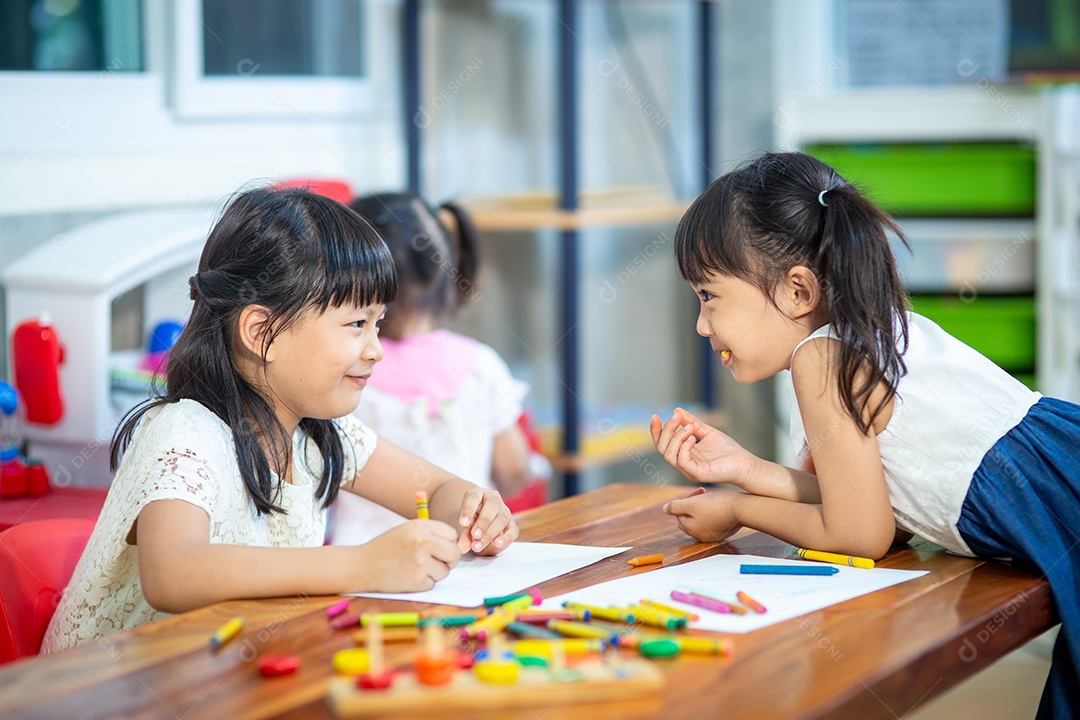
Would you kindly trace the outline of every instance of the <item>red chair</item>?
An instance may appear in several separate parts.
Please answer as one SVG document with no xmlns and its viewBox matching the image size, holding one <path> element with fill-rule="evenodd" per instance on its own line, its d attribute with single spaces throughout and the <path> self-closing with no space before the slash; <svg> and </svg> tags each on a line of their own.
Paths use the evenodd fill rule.
<svg viewBox="0 0 1080 720">
<path fill-rule="evenodd" d="M 37 654 L 48 625 L 95 525 L 95 520 L 81 518 L 63 518 L 22 523 L 0 532 L 0 664 Z"/>
<path fill-rule="evenodd" d="M 512 514 L 548 503 L 550 480 L 552 473 L 550 464 L 542 451 L 542 446 L 539 433 L 535 428 L 528 412 L 523 412 L 517 421 L 525 437 L 531 454 L 530 463 L 536 473 L 515 495 L 502 498 Z"/>
<path fill-rule="evenodd" d="M 301 188 L 306 189 L 313 193 L 327 197 L 347 206 L 354 198 L 354 193 L 350 184 L 342 180 L 315 178 L 293 178 L 280 181 L 271 186 L 274 189 L 280 189 Z"/>
</svg>

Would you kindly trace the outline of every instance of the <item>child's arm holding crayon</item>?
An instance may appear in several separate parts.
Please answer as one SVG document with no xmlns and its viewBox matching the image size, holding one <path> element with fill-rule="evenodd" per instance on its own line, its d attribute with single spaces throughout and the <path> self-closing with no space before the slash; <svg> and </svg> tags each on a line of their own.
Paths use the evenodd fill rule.
<svg viewBox="0 0 1080 720">
<path fill-rule="evenodd" d="M 183 500 L 170 499 L 151 502 L 140 511 L 132 540 L 137 544 L 140 582 L 145 599 L 153 607 L 164 612 L 179 613 L 225 600 L 282 596 L 336 594 L 345 592 L 425 590 L 447 575 L 461 557 L 456 545 L 457 533 L 444 523 L 405 523 L 361 546 L 331 546 L 300 548 L 264 547 L 210 542 L 210 518 L 203 508 Z"/>
<path fill-rule="evenodd" d="M 422 489 L 428 493 L 430 517 L 445 523 L 458 532 L 458 547 L 461 553 L 471 551 L 483 555 L 494 555 L 508 547 L 518 537 L 518 528 L 497 491 L 482 488 L 455 476 L 385 440 L 380 438 L 370 458 L 354 481 L 344 484 L 341 488 L 363 496 L 408 517 L 416 517 L 415 492 Z"/>
</svg>

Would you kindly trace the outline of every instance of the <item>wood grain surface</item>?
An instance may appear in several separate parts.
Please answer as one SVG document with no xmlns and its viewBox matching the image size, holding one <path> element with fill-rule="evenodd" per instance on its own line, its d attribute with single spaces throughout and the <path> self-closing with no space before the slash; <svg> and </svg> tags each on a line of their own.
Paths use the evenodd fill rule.
<svg viewBox="0 0 1080 720">
<path fill-rule="evenodd" d="M 950 556 L 933 544 L 919 542 L 894 549 L 878 566 L 929 571 L 925 576 L 744 635 L 733 635 L 737 647 L 733 659 L 685 656 L 658 662 L 667 677 L 664 692 L 654 700 L 581 705 L 566 701 L 536 712 L 527 705 L 480 716 L 529 719 L 680 718 L 897 718 L 973 674 L 1056 623 L 1048 583 L 1034 575 L 996 563 Z M 329 718 L 325 686 L 335 676 L 329 660 L 335 651 L 353 646 L 352 631 L 331 631 L 324 612 L 338 597 L 297 597 L 221 603 L 102 639 L 53 656 L 28 659 L 0 667 L 0 715 L 6 718 Z M 761 533 L 745 532 L 722 544 L 699 544 L 681 533 L 659 506 L 685 492 L 684 486 L 614 485 L 521 513 L 522 540 L 634 547 L 626 552 L 540 585 L 546 597 L 649 569 L 627 567 L 628 557 L 663 552 L 664 566 L 723 553 L 795 558 L 793 547 Z M 262 652 L 299 654 L 303 664 L 296 675 L 271 679 L 259 676 L 254 661 Z M 243 632 L 215 654 L 208 649 L 208 637 L 225 621 L 238 614 L 247 620 Z M 367 611 L 446 610 L 444 606 L 355 598 L 350 609 Z M 388 665 L 406 664 L 414 652 L 409 644 L 386 647 Z"/>
</svg>

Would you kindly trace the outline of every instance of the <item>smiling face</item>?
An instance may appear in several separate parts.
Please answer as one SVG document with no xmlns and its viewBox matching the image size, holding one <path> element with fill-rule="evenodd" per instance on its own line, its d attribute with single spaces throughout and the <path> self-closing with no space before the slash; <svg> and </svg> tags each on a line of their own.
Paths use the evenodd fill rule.
<svg viewBox="0 0 1080 720">
<path fill-rule="evenodd" d="M 816 282 L 807 269 L 799 267 L 791 270 L 777 288 L 775 303 L 756 285 L 732 276 L 709 272 L 707 282 L 690 284 L 701 301 L 696 330 L 701 335 L 708 338 L 714 352 L 721 355 L 723 365 L 730 369 L 737 382 L 748 384 L 771 376 L 790 367 L 791 357 L 797 344 L 823 322 L 816 312 Z"/>
<path fill-rule="evenodd" d="M 290 433 L 302 418 L 331 419 L 350 414 L 355 410 L 375 364 L 384 357 L 377 330 L 385 313 L 385 306 L 381 304 L 358 307 L 347 305 L 330 308 L 321 314 L 311 311 L 274 338 L 266 354 L 265 374 L 261 379 L 280 422 Z"/>
</svg>

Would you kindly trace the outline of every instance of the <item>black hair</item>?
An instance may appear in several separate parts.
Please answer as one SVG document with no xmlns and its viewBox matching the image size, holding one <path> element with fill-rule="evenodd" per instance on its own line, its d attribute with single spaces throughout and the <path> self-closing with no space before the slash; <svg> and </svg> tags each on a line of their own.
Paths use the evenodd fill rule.
<svg viewBox="0 0 1080 720">
<path fill-rule="evenodd" d="M 898 381 L 907 370 L 902 357 L 908 346 L 907 299 L 887 237 L 890 230 L 907 244 L 897 223 L 828 165 L 808 155 L 796 152 L 769 152 L 716 180 L 691 206 L 678 225 L 674 245 L 676 261 L 683 278 L 698 285 L 707 282 L 709 273 L 728 275 L 753 283 L 775 302 L 774 291 L 789 269 L 801 265 L 813 270 L 821 286 L 827 316 L 841 342 L 838 368 L 840 395 L 845 408 L 864 434 L 895 393 Z M 888 391 L 874 408 L 866 407 L 875 388 L 883 382 Z"/>
<path fill-rule="evenodd" d="M 473 292 L 479 264 L 477 231 L 466 211 L 454 202 L 443 203 L 436 211 L 413 192 L 395 192 L 368 195 L 354 199 L 351 208 L 371 222 L 386 242 L 396 262 L 401 293 L 389 306 L 382 328 L 382 335 L 395 340 L 402 337 L 405 322 L 415 313 L 430 312 L 438 320 L 453 314 Z M 455 219 L 456 233 L 440 219 L 438 210 L 447 210 Z"/>
<path fill-rule="evenodd" d="M 284 512 L 276 503 L 282 486 L 271 479 L 271 461 L 279 478 L 283 478 L 291 458 L 291 442 L 265 394 L 245 380 L 234 365 L 233 352 L 241 312 L 252 303 L 268 309 L 270 332 L 263 346 L 263 356 L 278 334 L 297 323 L 310 311 L 321 312 L 350 303 L 359 306 L 390 302 L 396 293 L 396 271 L 387 246 L 369 224 L 343 204 L 302 189 L 256 189 L 242 193 L 231 202 L 210 233 L 199 262 L 197 273 L 189 281 L 193 307 L 187 324 L 168 356 L 165 392 L 131 410 L 122 421 L 111 443 L 111 468 L 115 471 L 143 415 L 152 408 L 190 398 L 214 412 L 232 430 L 241 477 L 259 513 Z M 315 493 L 329 507 L 340 487 L 345 449 L 331 419 L 302 418 L 300 424 L 307 442 L 314 442 L 324 460 L 322 474 Z M 258 439 L 264 437 L 273 459 L 269 460 Z"/>
</svg>

